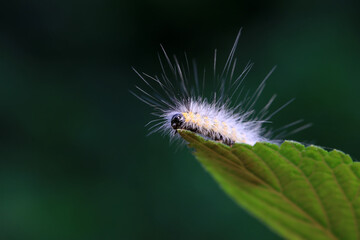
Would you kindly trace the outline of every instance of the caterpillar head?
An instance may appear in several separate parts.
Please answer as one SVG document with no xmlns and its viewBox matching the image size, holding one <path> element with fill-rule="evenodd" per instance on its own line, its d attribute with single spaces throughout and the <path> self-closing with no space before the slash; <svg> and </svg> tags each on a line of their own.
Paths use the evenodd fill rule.
<svg viewBox="0 0 360 240">
<path fill-rule="evenodd" d="M 175 114 L 174 114 L 171 119 L 171 124 L 172 128 L 176 130 L 177 129 L 182 128 L 182 126 L 183 126 L 185 122 L 185 118 L 183 114 L 179 113 Z"/>
</svg>

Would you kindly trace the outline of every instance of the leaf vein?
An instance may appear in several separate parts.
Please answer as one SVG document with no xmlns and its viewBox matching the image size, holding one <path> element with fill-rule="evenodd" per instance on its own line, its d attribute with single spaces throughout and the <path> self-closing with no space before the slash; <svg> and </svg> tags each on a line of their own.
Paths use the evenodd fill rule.
<svg viewBox="0 0 360 240">
<path fill-rule="evenodd" d="M 337 184 L 344 195 L 346 200 L 348 203 L 352 211 L 351 212 L 353 216 L 356 232 L 357 238 L 358 240 L 359 232 L 357 220 L 355 213 L 354 207 L 353 206 L 350 200 L 344 190 L 342 185 L 339 182 L 333 170 L 329 165 L 323 156 L 322 157 L 324 162 L 331 172 L 334 179 Z"/>
<path fill-rule="evenodd" d="M 328 225 L 329 227 L 330 225 L 329 231 L 332 232 L 331 229 L 331 225 L 327 211 L 326 212 L 324 204 L 316 190 L 314 186 L 310 180 L 299 166 L 297 166 L 291 161 L 286 158 L 282 153 L 278 151 L 278 152 L 280 156 L 281 157 L 297 168 L 298 168 L 309 185 L 312 192 L 313 192 L 321 207 L 327 223 Z M 298 152 L 300 156 L 300 152 L 298 149 L 291 145 L 291 149 L 292 148 L 297 152 Z M 310 174 L 312 175 L 315 171 L 314 171 Z M 326 227 L 325 225 L 324 227 Z"/>
</svg>

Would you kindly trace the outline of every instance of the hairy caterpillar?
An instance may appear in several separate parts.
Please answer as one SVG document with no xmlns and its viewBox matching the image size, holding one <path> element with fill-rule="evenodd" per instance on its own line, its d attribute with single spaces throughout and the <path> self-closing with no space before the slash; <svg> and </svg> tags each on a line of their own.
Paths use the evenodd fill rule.
<svg viewBox="0 0 360 240">
<path fill-rule="evenodd" d="M 171 138 L 177 137 L 177 129 L 184 129 L 192 131 L 212 140 L 219 141 L 230 146 L 236 143 L 244 143 L 252 145 L 260 141 L 278 143 L 283 132 L 272 138 L 271 137 L 275 133 L 298 124 L 303 120 L 295 121 L 275 131 L 267 131 L 263 125 L 272 117 L 292 101 L 287 102 L 275 111 L 270 114 L 269 109 L 276 96 L 272 96 L 266 105 L 258 113 L 253 109 L 264 88 L 266 81 L 275 68 L 270 71 L 252 95 L 247 94 L 243 97 L 243 81 L 254 64 L 249 62 L 241 73 L 235 77 L 234 73 L 238 62 L 234 56 L 240 36 L 240 30 L 224 66 L 221 72 L 217 74 L 217 51 L 215 50 L 213 67 L 214 91 L 207 97 L 204 90 L 208 83 L 204 72 L 200 80 L 195 60 L 191 66 L 185 53 L 185 64 L 180 63 L 175 55 L 172 61 L 162 46 L 162 50 L 167 63 L 167 69 L 159 55 L 162 72 L 160 76 L 151 76 L 145 73 L 140 73 L 134 69 L 137 74 L 144 82 L 144 87 L 136 86 L 137 92 L 131 92 L 136 97 L 153 108 L 153 113 L 157 118 L 149 122 L 151 133 L 159 131 L 170 134 Z M 300 131 L 310 126 L 310 123 L 293 130 L 290 134 Z"/>
</svg>

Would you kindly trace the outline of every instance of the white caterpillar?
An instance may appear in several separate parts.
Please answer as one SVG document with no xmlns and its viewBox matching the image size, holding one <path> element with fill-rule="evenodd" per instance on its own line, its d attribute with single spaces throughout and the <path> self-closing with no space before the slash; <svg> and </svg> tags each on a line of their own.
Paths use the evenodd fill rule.
<svg viewBox="0 0 360 240">
<path fill-rule="evenodd" d="M 189 62 L 185 53 L 185 64 L 180 64 L 175 55 L 173 63 L 163 48 L 162 49 L 168 65 L 170 74 L 166 70 L 159 55 L 159 60 L 163 71 L 160 77 L 156 76 L 150 76 L 144 73 L 141 74 L 134 69 L 134 70 L 144 82 L 146 88 L 137 86 L 138 93 L 131 92 L 139 99 L 154 108 L 157 119 L 149 122 L 151 133 L 161 131 L 168 134 L 172 137 L 176 137 L 177 129 L 184 129 L 192 131 L 212 140 L 219 141 L 230 146 L 236 143 L 246 143 L 252 145 L 259 141 L 276 142 L 280 142 L 275 138 L 271 141 L 269 136 L 276 132 L 266 131 L 262 124 L 269 122 L 270 118 L 292 101 L 290 101 L 269 115 L 269 108 L 276 96 L 272 97 L 262 110 L 257 113 L 253 108 L 261 94 L 265 86 L 266 81 L 274 69 L 266 76 L 254 93 L 250 96 L 247 94 L 239 101 L 243 91 L 242 82 L 252 67 L 253 63 L 248 63 L 240 75 L 234 77 L 234 73 L 237 61 L 234 57 L 235 50 L 237 46 L 241 31 L 239 32 L 221 74 L 216 74 L 216 49 L 214 57 L 214 72 L 215 88 L 209 98 L 204 96 L 204 88 L 209 84 L 205 80 L 205 70 L 200 82 L 196 65 L 193 61 L 191 72 Z M 302 120 L 298 120 L 283 127 L 279 131 L 302 122 Z M 290 134 L 297 132 L 310 126 L 310 123 L 294 130 Z M 192 81 L 194 86 L 190 87 Z M 285 132 L 282 132 L 278 137 Z"/>
</svg>

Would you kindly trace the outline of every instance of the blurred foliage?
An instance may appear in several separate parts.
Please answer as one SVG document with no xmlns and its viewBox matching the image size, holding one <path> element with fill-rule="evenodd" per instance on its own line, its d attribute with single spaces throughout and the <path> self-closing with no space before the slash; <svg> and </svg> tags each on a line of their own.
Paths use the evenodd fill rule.
<svg viewBox="0 0 360 240">
<path fill-rule="evenodd" d="M 226 197 L 192 157 L 187 149 L 173 145 L 169 147 L 168 140 L 159 135 L 145 137 L 147 130 L 143 127 L 151 118 L 151 110 L 127 92 L 140 80 L 131 70 L 131 65 L 150 74 L 158 74 L 161 70 L 156 57 L 161 42 L 170 54 L 182 55 L 185 50 L 191 58 L 196 58 L 199 68 L 211 66 L 213 50 L 218 49 L 219 63 L 225 59 L 240 27 L 244 27 L 237 54 L 241 67 L 250 59 L 256 64 L 247 78 L 246 86 L 253 90 L 275 64 L 279 67 L 270 78 L 263 98 L 264 102 L 274 93 L 278 94 L 277 107 L 295 96 L 296 100 L 273 119 L 275 128 L 300 118 L 313 123 L 312 129 L 291 137 L 299 141 L 313 141 L 317 144 L 341 149 L 356 158 L 360 156 L 358 145 L 360 112 L 356 110 L 359 103 L 360 77 L 359 58 L 359 1 L 314 1 L 309 4 L 303 1 L 195 1 L 114 1 L 3 1 L 0 5 L 0 160 L 0 239 L 7 239 L 174 239 L 217 238 L 236 239 L 240 236 L 250 239 L 274 239 L 278 238 Z"/>
</svg>

